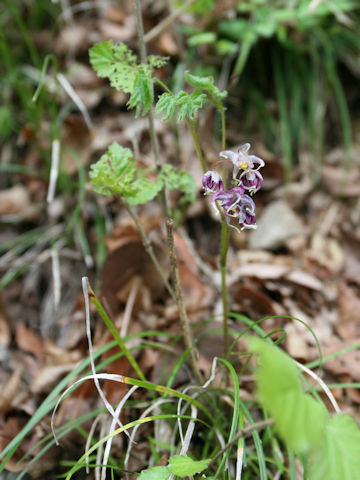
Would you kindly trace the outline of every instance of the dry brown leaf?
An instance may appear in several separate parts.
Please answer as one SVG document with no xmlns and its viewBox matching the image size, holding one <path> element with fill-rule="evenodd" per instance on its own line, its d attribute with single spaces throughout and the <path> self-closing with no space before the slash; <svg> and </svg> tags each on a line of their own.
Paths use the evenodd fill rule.
<svg viewBox="0 0 360 480">
<path fill-rule="evenodd" d="M 350 170 L 347 169 L 342 165 L 338 167 L 326 165 L 322 170 L 322 178 L 323 182 L 328 189 L 332 195 L 336 196 L 340 195 L 350 197 L 356 197 L 360 195 L 360 172 L 358 168 L 353 168 Z"/>
<path fill-rule="evenodd" d="M 1 291 L 0 294 L 0 344 L 7 347 L 9 345 L 11 338 L 10 325 L 9 320 L 5 306 L 3 301 L 2 298 Z"/>
<path fill-rule="evenodd" d="M 19 347 L 26 352 L 32 353 L 38 360 L 42 361 L 44 354 L 44 347 L 43 342 L 36 333 L 22 323 L 19 323 L 16 327 L 16 341 Z"/>
<path fill-rule="evenodd" d="M 16 185 L 9 189 L 0 192 L 0 215 L 11 215 L 23 213 L 31 208 L 31 201 L 28 189 L 21 185 Z"/>
<path fill-rule="evenodd" d="M 358 337 L 360 336 L 360 296 L 355 292 L 353 288 L 349 287 L 345 282 L 341 282 L 339 286 L 338 304 L 339 306 L 339 320 L 336 326 L 336 330 L 342 339 L 346 340 Z"/>
<path fill-rule="evenodd" d="M 360 381 L 360 371 L 359 367 L 360 363 L 360 349 L 349 351 L 329 361 L 324 364 L 324 369 L 338 376 L 349 375 L 352 380 L 358 382 Z M 360 338 L 354 338 L 354 339 L 336 343 L 334 343 L 330 346 L 323 349 L 323 356 L 345 349 L 350 346 L 355 344 L 360 343 Z"/>
<path fill-rule="evenodd" d="M 321 291 L 323 290 L 323 283 L 317 278 L 313 275 L 305 271 L 301 270 L 293 270 L 287 274 L 285 278 L 290 281 L 294 283 L 314 290 Z"/>
<path fill-rule="evenodd" d="M 178 55 L 179 51 L 179 49 L 178 45 L 174 39 L 172 33 L 168 31 L 163 31 L 165 32 L 161 33 L 154 43 L 155 45 L 156 50 L 160 53 L 166 56 L 173 56 Z"/>
<path fill-rule="evenodd" d="M 17 365 L 15 370 L 5 384 L 1 386 L 0 397 L 0 411 L 7 412 L 11 405 L 12 400 L 18 392 L 20 385 L 24 369 L 23 365 Z"/>
<path fill-rule="evenodd" d="M 263 279 L 269 279 L 273 280 L 281 278 L 289 272 L 289 267 L 284 265 L 279 265 L 267 263 L 250 263 L 240 266 L 235 273 L 237 278 L 252 277 Z"/>
<path fill-rule="evenodd" d="M 71 175 L 76 173 L 79 169 L 78 162 L 80 161 L 81 165 L 87 165 L 92 151 L 92 143 L 95 132 L 89 130 L 82 115 L 78 114 L 71 114 L 66 117 L 64 123 L 63 138 L 62 161 L 62 167 Z"/>
<path fill-rule="evenodd" d="M 142 278 L 143 283 L 150 291 L 153 300 L 158 299 L 163 293 L 165 288 L 161 278 L 157 272 L 155 267 L 144 247 L 140 241 L 133 241 L 125 244 L 108 254 L 101 271 L 101 298 L 104 298 L 111 311 L 114 315 L 118 312 L 119 308 L 118 294 L 127 284 L 133 276 L 137 275 Z M 163 249 L 157 245 L 153 245 L 153 249 L 156 256 L 166 275 L 169 273 L 169 261 Z"/>
<path fill-rule="evenodd" d="M 71 364 L 51 366 L 46 366 L 40 369 L 29 389 L 34 393 L 42 393 L 50 391 L 63 375 L 70 372 L 77 366 L 76 362 Z"/>
</svg>

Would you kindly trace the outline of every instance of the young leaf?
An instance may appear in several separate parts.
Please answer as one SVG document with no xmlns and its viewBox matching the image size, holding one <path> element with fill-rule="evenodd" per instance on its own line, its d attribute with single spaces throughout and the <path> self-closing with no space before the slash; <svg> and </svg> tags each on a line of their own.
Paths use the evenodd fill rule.
<svg viewBox="0 0 360 480">
<path fill-rule="evenodd" d="M 206 100 L 206 95 L 198 90 L 196 90 L 191 94 L 181 91 L 176 94 L 176 106 L 178 107 L 178 111 L 176 119 L 177 123 L 179 123 L 186 117 L 191 120 L 194 120 L 197 115 L 198 111 L 203 105 Z"/>
<path fill-rule="evenodd" d="M 131 93 L 132 91 L 138 67 L 136 63 L 137 58 L 127 46 L 122 43 L 116 44 L 112 41 L 105 41 L 97 44 L 89 49 L 90 62 L 93 68 L 101 78 L 108 77 L 110 80 L 111 85 L 118 90 L 122 90 L 127 93 Z"/>
<path fill-rule="evenodd" d="M 155 112 L 158 114 L 164 113 L 162 120 L 166 121 L 167 120 L 173 117 L 174 117 L 176 109 L 176 99 L 175 95 L 166 92 L 161 95 L 160 95 L 157 103 L 155 108 Z"/>
<path fill-rule="evenodd" d="M 124 196 L 125 200 L 131 205 L 135 205 L 142 204 L 146 203 L 154 198 L 158 194 L 162 187 L 162 183 L 159 181 L 154 182 L 144 176 L 139 176 L 131 185 L 133 191 L 128 194 Z"/>
<path fill-rule="evenodd" d="M 161 95 L 155 109 L 156 113 L 165 113 L 163 120 L 167 120 L 170 118 L 175 118 L 177 123 L 179 123 L 186 117 L 191 120 L 194 120 L 197 115 L 198 111 L 203 105 L 206 100 L 206 95 L 199 90 L 196 90 L 191 94 L 181 91 L 174 95 L 167 93 Z"/>
<path fill-rule="evenodd" d="M 185 455 L 175 455 L 170 458 L 168 467 L 170 472 L 178 476 L 182 477 L 191 476 L 201 472 L 207 468 L 210 459 L 200 460 L 202 461 L 196 461 Z"/>
<path fill-rule="evenodd" d="M 326 419 L 328 415 L 324 407 L 309 395 L 304 393 L 296 366 L 287 355 L 278 348 L 257 338 L 252 338 L 250 342 L 250 350 L 260 355 L 260 365 L 257 372 L 257 389 L 259 398 L 262 405 L 275 420 L 275 427 L 287 445 L 289 449 L 298 454 L 302 454 L 319 445 L 324 431 Z"/>
<path fill-rule="evenodd" d="M 154 98 L 154 94 L 153 83 L 150 72 L 142 69 L 137 72 L 135 78 L 133 88 L 130 98 L 127 104 L 130 109 L 136 107 L 136 117 L 138 117 L 140 113 L 144 116 L 150 109 L 153 103 Z"/>
<path fill-rule="evenodd" d="M 155 55 L 149 55 L 148 57 L 148 61 L 151 71 L 156 68 L 160 68 L 162 67 L 168 62 L 169 58 L 170 57 L 166 57 Z"/>
<path fill-rule="evenodd" d="M 309 479 L 314 480 L 352 480 L 359 478 L 360 466 L 360 431 L 358 426 L 354 419 L 348 415 L 344 414 L 340 414 L 332 417 L 327 422 L 321 447 L 316 450 L 310 457 Z"/>
<path fill-rule="evenodd" d="M 214 79 L 212 76 L 202 77 L 193 75 L 188 72 L 185 72 L 185 78 L 188 83 L 196 88 L 204 90 L 208 92 L 215 100 L 220 101 L 224 99 L 227 95 L 227 91 L 220 91 L 214 84 Z"/>
<path fill-rule="evenodd" d="M 163 184 L 166 189 L 173 190 L 177 189 L 184 194 L 180 200 L 180 204 L 189 203 L 193 202 L 195 199 L 195 194 L 194 194 L 196 186 L 193 177 L 185 171 L 179 171 L 172 165 L 168 164 L 164 164 L 162 167 L 158 177 Z"/>
<path fill-rule="evenodd" d="M 158 466 L 145 470 L 143 470 L 137 478 L 137 480 L 168 480 L 170 473 L 168 467 L 164 466 Z"/>
<path fill-rule="evenodd" d="M 118 143 L 115 142 L 108 147 L 107 151 L 95 164 L 91 165 L 91 170 L 89 174 L 94 190 L 98 193 L 109 196 L 114 195 L 129 195 L 134 193 L 131 184 L 135 174 L 136 169 L 133 155 L 130 149 L 121 147 Z"/>
</svg>

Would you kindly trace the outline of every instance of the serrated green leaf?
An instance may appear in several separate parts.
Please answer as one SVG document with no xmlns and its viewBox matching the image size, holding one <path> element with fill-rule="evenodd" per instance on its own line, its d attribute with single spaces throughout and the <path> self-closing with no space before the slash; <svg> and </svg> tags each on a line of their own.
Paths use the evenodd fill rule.
<svg viewBox="0 0 360 480">
<path fill-rule="evenodd" d="M 185 78 L 188 83 L 196 88 L 201 89 L 206 91 L 213 97 L 217 100 L 223 100 L 227 95 L 227 91 L 220 91 L 214 84 L 214 78 L 211 76 L 206 76 L 202 77 L 193 75 L 188 72 L 185 72 Z"/>
<path fill-rule="evenodd" d="M 125 201 L 132 205 L 143 204 L 153 199 L 161 189 L 163 185 L 162 180 L 151 181 L 146 175 L 149 170 L 140 169 L 136 167 L 134 157 L 130 149 L 121 147 L 118 143 L 114 142 L 108 149 L 106 153 L 95 164 L 91 165 L 91 170 L 89 174 L 94 190 L 98 193 L 109 196 L 117 195 L 122 197 Z"/>
<path fill-rule="evenodd" d="M 149 55 L 148 58 L 148 62 L 151 70 L 155 69 L 156 68 L 160 68 L 162 67 L 169 61 L 169 57 L 165 57 L 156 55 Z"/>
<path fill-rule="evenodd" d="M 168 164 L 164 164 L 162 167 L 158 177 L 163 184 L 166 189 L 173 190 L 177 189 L 184 194 L 183 195 L 179 202 L 181 204 L 192 203 L 195 199 L 195 191 L 196 185 L 194 180 L 191 175 L 184 171 L 180 171 L 172 165 Z"/>
<path fill-rule="evenodd" d="M 134 192 L 130 184 L 134 177 L 136 169 L 133 155 L 130 149 L 121 147 L 118 143 L 115 142 L 108 147 L 107 151 L 95 164 L 91 165 L 91 169 L 89 174 L 94 190 L 98 193 L 109 196 L 114 195 L 128 195 Z"/>
<path fill-rule="evenodd" d="M 136 112 L 135 116 L 138 117 L 140 113 L 144 116 L 150 109 L 153 103 L 154 99 L 154 92 L 153 83 L 150 72 L 142 70 L 139 70 L 136 74 L 135 78 L 132 92 L 129 100 L 127 104 L 130 109 L 136 107 Z"/>
<path fill-rule="evenodd" d="M 206 100 L 206 95 L 198 90 L 196 90 L 191 94 L 181 91 L 176 94 L 176 105 L 178 108 L 176 119 L 177 123 L 179 123 L 186 117 L 191 120 L 195 119 L 199 110 L 203 105 Z"/>
<path fill-rule="evenodd" d="M 133 191 L 125 196 L 125 200 L 132 205 L 144 204 L 156 197 L 162 187 L 162 183 L 159 181 L 152 181 L 146 177 L 138 177 L 131 185 Z"/>
<path fill-rule="evenodd" d="M 168 467 L 164 466 L 158 466 L 145 470 L 143 470 L 137 478 L 137 480 L 168 480 L 170 473 Z"/>
<path fill-rule="evenodd" d="M 176 99 L 174 95 L 166 92 L 162 94 L 159 98 L 155 108 L 155 112 L 159 114 L 164 113 L 162 120 L 166 121 L 167 120 L 171 118 L 175 115 L 176 107 Z"/>
<path fill-rule="evenodd" d="M 207 468 L 210 459 L 196 461 L 185 455 L 175 455 L 169 459 L 169 463 L 168 467 L 170 472 L 177 476 L 184 477 L 194 475 L 201 472 Z"/>
<path fill-rule="evenodd" d="M 191 120 L 195 119 L 199 110 L 203 105 L 206 100 L 206 95 L 199 90 L 195 90 L 192 94 L 180 90 L 176 95 L 165 93 L 160 96 L 155 109 L 156 113 L 165 113 L 162 119 L 167 120 L 174 117 L 179 124 L 185 117 Z"/>
<path fill-rule="evenodd" d="M 324 431 L 326 420 L 328 416 L 324 406 L 303 391 L 298 371 L 293 361 L 282 351 L 278 348 L 257 338 L 253 338 L 250 342 L 250 350 L 260 355 L 260 364 L 256 376 L 258 397 L 263 407 L 275 421 L 275 427 L 279 434 L 291 450 L 298 454 L 302 454 L 319 445 Z"/>
<path fill-rule="evenodd" d="M 354 419 L 348 415 L 344 414 L 340 414 L 332 417 L 327 422 L 321 447 L 316 450 L 310 457 L 309 462 L 309 478 L 312 480 L 354 480 L 359 478 L 360 466 L 360 431 L 358 426 Z"/>
<path fill-rule="evenodd" d="M 97 44 L 90 48 L 89 52 L 91 65 L 100 77 L 108 77 L 112 86 L 118 90 L 122 90 L 127 93 L 131 93 L 132 91 L 138 67 L 136 63 L 137 58 L 127 46 L 122 43 L 116 44 L 112 41 L 105 41 Z"/>
</svg>

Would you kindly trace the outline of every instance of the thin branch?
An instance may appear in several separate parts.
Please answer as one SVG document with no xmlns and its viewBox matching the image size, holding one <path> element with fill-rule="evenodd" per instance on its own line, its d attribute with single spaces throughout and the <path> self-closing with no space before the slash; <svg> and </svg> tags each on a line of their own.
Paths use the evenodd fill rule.
<svg viewBox="0 0 360 480">
<path fill-rule="evenodd" d="M 144 38 L 145 44 L 151 41 L 159 35 L 163 31 L 169 27 L 183 12 L 195 2 L 195 0 L 189 0 L 183 4 L 183 5 L 173 12 L 160 22 L 145 35 Z"/>
<path fill-rule="evenodd" d="M 265 419 L 267 420 L 260 421 L 247 426 L 242 429 L 234 436 L 232 440 L 225 445 L 210 461 L 207 468 L 208 468 L 232 446 L 237 443 L 240 438 L 245 437 L 252 433 L 253 431 L 257 430 L 261 430 L 265 428 L 274 424 L 274 419 Z"/>
<path fill-rule="evenodd" d="M 167 237 L 170 256 L 171 277 L 174 287 L 176 304 L 178 308 L 179 316 L 183 332 L 184 340 L 187 349 L 189 349 L 190 355 L 190 363 L 193 371 L 199 383 L 202 384 L 203 380 L 198 364 L 191 333 L 189 320 L 185 309 L 179 277 L 179 273 L 175 250 L 173 233 L 174 223 L 172 219 L 168 218 L 166 222 L 167 232 Z"/>
<path fill-rule="evenodd" d="M 176 296 L 174 291 L 170 285 L 162 268 L 158 260 L 155 255 L 154 251 L 145 231 L 142 226 L 138 218 L 134 212 L 130 205 L 125 202 L 122 202 L 125 208 L 135 223 L 141 237 L 142 242 L 145 249 L 148 254 L 153 262 L 155 267 L 161 278 L 165 286 L 172 298 L 176 301 Z"/>
</svg>

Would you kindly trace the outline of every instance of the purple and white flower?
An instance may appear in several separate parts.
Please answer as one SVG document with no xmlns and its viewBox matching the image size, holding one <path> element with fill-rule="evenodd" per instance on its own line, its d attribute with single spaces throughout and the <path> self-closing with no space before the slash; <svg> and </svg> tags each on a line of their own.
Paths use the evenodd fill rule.
<svg viewBox="0 0 360 480">
<path fill-rule="evenodd" d="M 241 178 L 245 174 L 256 172 L 265 165 L 265 161 L 255 155 L 249 155 L 248 152 L 250 148 L 250 143 L 246 143 L 239 148 L 238 152 L 228 151 L 224 151 L 220 152 L 220 156 L 226 159 L 231 161 L 233 165 L 233 179 L 237 179 L 236 178 L 241 170 L 242 172 L 240 176 Z M 262 180 L 262 176 L 260 175 L 260 176 Z"/>
<path fill-rule="evenodd" d="M 263 183 L 263 178 L 261 174 L 258 170 L 248 170 L 250 171 L 245 171 L 240 175 L 239 179 L 240 183 L 251 195 L 257 192 L 261 187 Z"/>
<path fill-rule="evenodd" d="M 225 219 L 228 225 L 238 230 L 238 227 L 231 222 L 236 219 L 241 230 L 248 228 L 253 229 L 257 228 L 255 210 L 255 204 L 251 196 L 261 188 L 264 179 L 258 170 L 266 164 L 262 159 L 254 155 L 249 155 L 250 144 L 246 143 L 240 147 L 238 152 L 228 151 L 224 151 L 220 152 L 220 156 L 232 162 L 233 166 L 233 188 L 225 190 L 223 180 L 220 174 L 215 171 L 209 171 L 204 174 L 203 179 L 203 186 L 206 194 L 212 194 L 212 203 L 216 211 L 221 213 Z"/>
<path fill-rule="evenodd" d="M 214 171 L 208 171 L 204 174 L 203 179 L 203 185 L 205 192 L 205 194 L 212 194 L 216 192 L 224 190 L 224 186 L 223 181 L 221 176 L 218 172 Z"/>
</svg>

